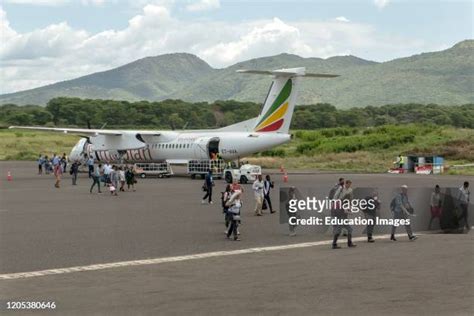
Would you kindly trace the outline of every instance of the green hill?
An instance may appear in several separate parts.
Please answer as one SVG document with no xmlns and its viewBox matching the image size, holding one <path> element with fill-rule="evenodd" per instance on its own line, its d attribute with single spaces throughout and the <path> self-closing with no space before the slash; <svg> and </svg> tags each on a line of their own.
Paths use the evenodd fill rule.
<svg viewBox="0 0 474 316">
<path fill-rule="evenodd" d="M 232 99 L 242 101 L 262 102 L 268 89 L 270 78 L 263 76 L 254 76 L 235 73 L 236 69 L 274 69 L 290 67 L 306 67 L 308 72 L 332 73 L 341 74 L 339 78 L 327 80 L 305 79 L 302 84 L 298 104 L 330 103 L 342 108 L 401 103 L 433 103 L 449 105 L 474 102 L 474 40 L 466 40 L 444 51 L 425 53 L 382 63 L 371 62 L 352 56 L 339 56 L 326 59 L 316 58 L 304 58 L 294 55 L 286 54 L 249 60 L 221 69 L 214 69 L 194 55 L 181 53 L 163 55 L 155 57 L 148 57 L 114 69 L 34 89 L 8 94 L 0 95 L 0 104 L 12 103 L 21 105 L 30 104 L 45 105 L 51 98 L 62 96 L 86 98 L 96 98 L 135 101 L 140 100 L 157 101 L 171 98 L 194 102 Z"/>
</svg>

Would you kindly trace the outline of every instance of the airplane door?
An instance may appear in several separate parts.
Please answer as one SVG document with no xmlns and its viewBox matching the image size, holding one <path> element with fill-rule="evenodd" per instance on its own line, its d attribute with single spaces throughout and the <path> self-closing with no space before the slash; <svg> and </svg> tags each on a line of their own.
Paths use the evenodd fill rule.
<svg viewBox="0 0 474 316">
<path fill-rule="evenodd" d="M 210 159 L 211 157 L 211 152 L 215 152 L 218 153 L 219 151 L 218 144 L 219 146 L 219 138 L 217 137 L 200 137 L 202 138 L 198 138 L 194 144 L 194 151 L 195 159 Z"/>
</svg>

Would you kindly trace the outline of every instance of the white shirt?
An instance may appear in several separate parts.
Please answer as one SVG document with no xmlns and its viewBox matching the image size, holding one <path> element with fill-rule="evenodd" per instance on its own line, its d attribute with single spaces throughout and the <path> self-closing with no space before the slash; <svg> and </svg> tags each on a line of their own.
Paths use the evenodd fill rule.
<svg viewBox="0 0 474 316">
<path fill-rule="evenodd" d="M 104 173 L 105 175 L 109 175 L 111 173 L 112 167 L 108 164 L 107 163 L 104 167 Z"/>
<path fill-rule="evenodd" d="M 466 204 L 468 204 L 470 200 L 470 192 L 468 188 L 464 188 L 464 186 L 463 186 L 459 188 L 459 193 L 458 198 L 459 202 Z"/>
<path fill-rule="evenodd" d="M 252 188 L 254 191 L 256 199 L 257 198 L 263 197 L 263 193 L 264 185 L 263 181 L 259 181 L 258 178 L 253 184 Z"/>
</svg>

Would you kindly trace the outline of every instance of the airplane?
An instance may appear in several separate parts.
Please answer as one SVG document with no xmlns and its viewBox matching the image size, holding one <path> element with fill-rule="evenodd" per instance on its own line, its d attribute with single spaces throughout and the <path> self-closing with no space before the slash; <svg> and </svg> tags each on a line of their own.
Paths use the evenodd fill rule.
<svg viewBox="0 0 474 316">
<path fill-rule="evenodd" d="M 289 129 L 295 106 L 300 79 L 304 77 L 321 78 L 334 78 L 340 75 L 307 73 L 304 67 L 270 71 L 256 70 L 236 70 L 240 73 L 248 74 L 271 75 L 273 79 L 261 112 L 257 117 L 225 127 L 211 130 L 184 130 L 180 131 L 128 130 L 60 128 L 25 126 L 9 126 L 10 129 L 23 129 L 58 132 L 76 134 L 82 137 L 71 150 L 69 160 L 83 162 L 92 156 L 96 162 L 117 162 L 121 163 L 154 162 L 186 163 L 191 160 L 209 159 L 217 153 L 224 161 L 232 161 L 262 151 L 267 150 L 290 141 Z"/>
</svg>

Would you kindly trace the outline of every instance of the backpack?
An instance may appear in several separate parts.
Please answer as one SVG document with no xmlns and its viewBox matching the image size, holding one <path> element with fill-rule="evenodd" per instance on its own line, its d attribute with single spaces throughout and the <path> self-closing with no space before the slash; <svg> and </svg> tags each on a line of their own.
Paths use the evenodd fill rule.
<svg viewBox="0 0 474 316">
<path fill-rule="evenodd" d="M 228 205 L 227 207 L 226 204 L 229 200 L 230 199 L 230 195 L 227 195 L 227 198 L 226 196 L 226 192 L 221 192 L 221 204 L 223 208 L 224 209 L 228 209 Z"/>
</svg>

